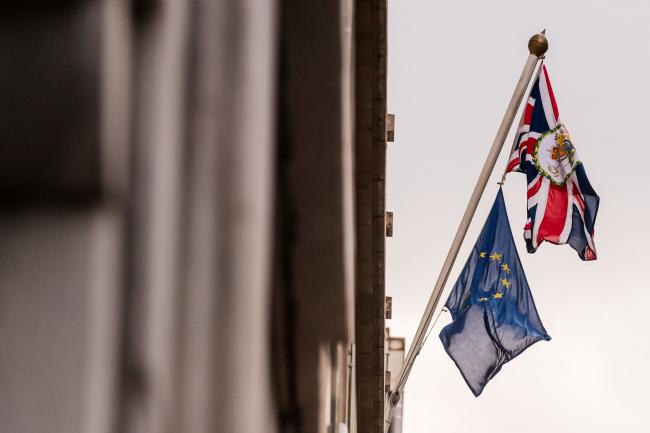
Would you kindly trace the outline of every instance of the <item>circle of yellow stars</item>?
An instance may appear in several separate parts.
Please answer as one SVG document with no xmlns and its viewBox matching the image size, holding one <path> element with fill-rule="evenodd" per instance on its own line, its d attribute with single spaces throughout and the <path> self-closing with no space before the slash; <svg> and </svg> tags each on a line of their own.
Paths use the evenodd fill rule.
<svg viewBox="0 0 650 433">
<path fill-rule="evenodd" d="M 510 274 L 511 270 L 508 263 L 502 262 L 502 254 L 496 252 L 492 252 L 491 256 L 487 256 L 487 252 L 481 251 L 479 253 L 479 258 L 485 258 L 500 263 L 501 270 L 507 273 L 505 277 L 499 280 L 502 287 L 505 287 L 505 289 L 509 289 L 512 284 L 512 282 L 506 278 Z M 496 289 L 496 291 L 491 295 L 495 299 L 502 299 L 504 294 L 500 289 Z M 480 302 L 484 302 L 489 300 L 489 297 L 482 297 L 477 299 Z"/>
</svg>

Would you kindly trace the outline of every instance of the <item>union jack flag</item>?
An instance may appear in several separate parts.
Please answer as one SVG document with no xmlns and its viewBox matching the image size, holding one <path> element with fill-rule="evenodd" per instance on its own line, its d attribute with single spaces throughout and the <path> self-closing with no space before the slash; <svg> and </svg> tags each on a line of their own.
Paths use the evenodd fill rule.
<svg viewBox="0 0 650 433">
<path fill-rule="evenodd" d="M 582 163 L 579 159 L 568 132 L 560 121 L 557 105 L 545 65 L 543 63 L 538 71 L 524 110 L 516 135 L 511 155 L 505 173 L 514 171 L 526 173 L 527 179 L 527 202 L 528 216 L 524 229 L 524 235 L 528 252 L 533 253 L 544 240 L 558 245 L 569 243 L 577 252 L 582 260 L 595 260 L 597 256 L 594 241 L 594 227 L 599 204 L 599 197 L 591 186 Z"/>
</svg>

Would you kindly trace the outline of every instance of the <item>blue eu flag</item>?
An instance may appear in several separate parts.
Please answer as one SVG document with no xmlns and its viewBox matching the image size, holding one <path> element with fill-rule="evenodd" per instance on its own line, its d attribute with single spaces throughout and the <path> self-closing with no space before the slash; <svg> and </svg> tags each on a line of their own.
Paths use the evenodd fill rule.
<svg viewBox="0 0 650 433">
<path fill-rule="evenodd" d="M 440 338 L 445 349 L 456 364 L 465 380 L 475 396 L 480 395 L 488 381 L 496 375 L 504 364 L 523 352 L 526 348 L 540 340 L 550 340 L 537 312 L 513 239 L 501 189 L 499 189 L 495 202 L 479 237 L 445 305 L 450 311 L 453 321 L 441 330 Z"/>
</svg>

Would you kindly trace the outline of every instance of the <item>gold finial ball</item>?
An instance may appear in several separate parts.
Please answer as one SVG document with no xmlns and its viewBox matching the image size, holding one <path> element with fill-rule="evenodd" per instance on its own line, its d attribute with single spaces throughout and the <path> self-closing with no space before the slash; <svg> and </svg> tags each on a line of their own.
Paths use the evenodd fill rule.
<svg viewBox="0 0 650 433">
<path fill-rule="evenodd" d="M 545 54 L 548 49 L 548 41 L 544 33 L 544 32 L 533 35 L 529 40 L 528 45 L 529 52 L 539 58 Z"/>
</svg>

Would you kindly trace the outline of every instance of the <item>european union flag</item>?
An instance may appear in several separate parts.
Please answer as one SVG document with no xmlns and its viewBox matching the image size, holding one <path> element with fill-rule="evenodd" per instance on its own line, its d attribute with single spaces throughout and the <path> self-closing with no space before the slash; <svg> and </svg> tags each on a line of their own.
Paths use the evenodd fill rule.
<svg viewBox="0 0 650 433">
<path fill-rule="evenodd" d="M 445 305 L 450 311 L 453 321 L 441 330 L 440 338 L 445 349 L 456 364 L 475 396 L 480 395 L 486 385 L 499 371 L 504 364 L 523 352 L 526 348 L 540 340 L 550 340 L 537 312 L 513 239 L 501 188 L 497 196 L 487 220 L 466 264 L 455 285 Z"/>
</svg>

